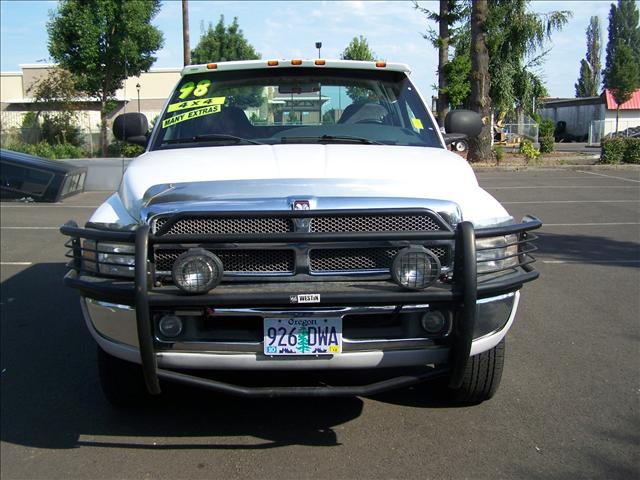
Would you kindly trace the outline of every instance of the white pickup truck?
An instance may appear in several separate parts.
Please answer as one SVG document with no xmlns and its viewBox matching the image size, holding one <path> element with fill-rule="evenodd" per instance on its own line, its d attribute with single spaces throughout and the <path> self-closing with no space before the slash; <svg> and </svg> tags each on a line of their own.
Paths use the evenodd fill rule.
<svg viewBox="0 0 640 480">
<path fill-rule="evenodd" d="M 120 139 L 144 145 L 147 150 L 129 165 L 119 189 L 102 204 L 83 228 L 71 221 L 60 228 L 69 238 L 70 269 L 65 278 L 66 285 L 78 289 L 87 326 L 97 343 L 100 380 L 106 397 L 116 406 L 144 400 L 161 392 L 160 380 L 181 382 L 231 394 L 260 397 L 293 396 L 369 395 L 434 379 L 456 402 L 475 403 L 491 398 L 499 384 L 504 360 L 505 335 L 514 321 L 522 285 L 537 278 L 529 253 L 534 250 L 531 231 L 542 224 L 532 216 L 517 223 L 491 195 L 481 188 L 466 160 L 448 150 L 446 144 L 479 134 L 482 124 L 475 112 L 453 110 L 446 119 L 448 134 L 442 134 L 411 79 L 407 65 L 377 62 L 292 59 L 216 63 L 187 66 L 151 133 L 144 115 L 129 112 L 114 120 L 114 134 Z M 254 385 L 243 382 L 243 371 L 312 371 L 329 374 L 333 370 L 353 371 L 349 384 Z M 362 383 L 361 370 L 376 370 L 376 381 Z M 215 378 L 218 371 L 233 371 L 233 383 Z"/>
</svg>

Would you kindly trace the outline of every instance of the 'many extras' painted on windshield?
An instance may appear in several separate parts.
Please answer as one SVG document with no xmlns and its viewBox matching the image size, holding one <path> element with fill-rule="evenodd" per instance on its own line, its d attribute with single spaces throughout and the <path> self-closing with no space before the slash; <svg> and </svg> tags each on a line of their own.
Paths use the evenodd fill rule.
<svg viewBox="0 0 640 480">
<path fill-rule="evenodd" d="M 222 110 L 220 105 L 213 105 L 211 106 L 202 108 L 183 113 L 166 119 L 162 123 L 162 128 L 166 128 L 168 127 L 184 121 L 189 120 L 203 116 L 218 113 Z"/>
</svg>

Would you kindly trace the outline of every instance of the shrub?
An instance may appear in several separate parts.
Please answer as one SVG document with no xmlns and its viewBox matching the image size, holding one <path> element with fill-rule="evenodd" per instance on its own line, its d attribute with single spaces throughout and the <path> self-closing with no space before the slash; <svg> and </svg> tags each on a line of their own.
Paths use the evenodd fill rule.
<svg viewBox="0 0 640 480">
<path fill-rule="evenodd" d="M 640 164 L 640 138 L 636 137 L 637 138 L 626 138 L 625 140 L 626 146 L 624 154 L 623 161 L 627 163 Z"/>
<path fill-rule="evenodd" d="M 41 131 L 40 126 L 38 122 L 37 117 L 35 112 L 27 112 L 23 117 L 20 129 L 21 129 L 21 142 L 28 143 L 36 143 L 40 141 L 41 135 Z"/>
<path fill-rule="evenodd" d="M 617 137 L 603 140 L 601 143 L 601 157 L 600 159 L 601 163 L 614 164 L 622 163 L 625 156 L 625 151 L 627 147 L 627 143 L 625 138 Z"/>
<path fill-rule="evenodd" d="M 53 159 L 81 158 L 85 156 L 84 152 L 79 147 L 69 144 L 63 144 L 51 145 L 43 141 L 35 144 L 23 143 L 11 143 L 6 146 L 7 149 L 32 155 L 38 156 L 44 158 Z"/>
<path fill-rule="evenodd" d="M 501 165 L 500 164 L 504 158 L 504 150 L 502 146 L 496 146 L 493 151 L 494 155 L 497 165 Z"/>
<path fill-rule="evenodd" d="M 64 144 L 71 144 L 77 146 L 81 145 L 82 141 L 79 128 L 71 124 L 65 117 L 61 116 L 45 115 L 42 122 L 41 129 L 41 133 L 42 139 L 51 145 Z"/>
<path fill-rule="evenodd" d="M 53 151 L 56 159 L 77 158 L 81 158 L 85 156 L 83 150 L 79 147 L 75 145 L 68 143 L 61 143 L 53 146 Z"/>
<path fill-rule="evenodd" d="M 555 128 L 553 120 L 548 117 L 540 122 L 539 127 L 539 137 L 553 137 Z"/>
<path fill-rule="evenodd" d="M 555 141 L 553 136 L 545 136 L 539 138 L 540 149 L 540 153 L 549 153 L 554 151 L 554 141 Z"/>
<path fill-rule="evenodd" d="M 537 159 L 540 155 L 540 151 L 535 148 L 529 140 L 525 139 L 520 142 L 519 149 L 519 153 L 523 153 L 528 163 L 528 161 Z"/>
<path fill-rule="evenodd" d="M 129 158 L 138 156 L 144 152 L 144 147 L 126 142 L 119 141 L 115 141 L 109 145 L 108 150 L 109 155 L 113 157 L 125 157 Z"/>
</svg>

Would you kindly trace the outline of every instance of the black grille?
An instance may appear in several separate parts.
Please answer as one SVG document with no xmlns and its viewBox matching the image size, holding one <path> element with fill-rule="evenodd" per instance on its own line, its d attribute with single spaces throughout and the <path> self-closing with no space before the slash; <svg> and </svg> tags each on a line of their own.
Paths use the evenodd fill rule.
<svg viewBox="0 0 640 480">
<path fill-rule="evenodd" d="M 310 252 L 310 271 L 315 272 L 348 271 L 389 269 L 394 257 L 398 253 L 398 249 L 372 248 L 366 249 L 315 249 Z"/>
<path fill-rule="evenodd" d="M 434 219 L 427 215 L 370 215 L 366 216 L 337 216 L 315 217 L 311 220 L 311 226 L 310 231 L 314 233 L 357 232 L 361 233 L 368 232 L 410 232 L 433 231 L 440 230 L 440 225 Z"/>
<path fill-rule="evenodd" d="M 315 249 L 310 252 L 310 268 L 311 272 L 350 272 L 364 270 L 389 270 L 395 256 L 399 250 L 386 248 L 370 248 L 346 249 Z M 448 249 L 439 247 L 430 247 L 429 249 L 437 256 L 443 265 L 447 265 L 448 259 Z"/>
<path fill-rule="evenodd" d="M 210 234 L 212 235 L 219 234 L 288 233 L 293 231 L 291 220 L 284 218 L 268 218 L 196 218 L 180 219 L 173 225 L 169 229 L 164 235 L 191 235 L 196 234 L 205 235 Z M 166 222 L 168 218 L 158 218 L 155 223 L 154 232 L 158 232 Z"/>
<path fill-rule="evenodd" d="M 294 252 L 290 250 L 209 250 L 219 257 L 223 264 L 224 271 L 230 273 L 292 273 L 294 269 Z M 186 251 L 186 249 L 157 249 L 155 252 L 155 259 L 156 271 L 161 272 L 169 272 L 178 256 Z"/>
</svg>

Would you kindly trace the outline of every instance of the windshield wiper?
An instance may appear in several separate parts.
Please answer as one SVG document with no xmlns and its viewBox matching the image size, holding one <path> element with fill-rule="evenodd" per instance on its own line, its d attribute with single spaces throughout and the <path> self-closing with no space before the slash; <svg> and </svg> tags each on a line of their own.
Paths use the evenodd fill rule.
<svg viewBox="0 0 640 480">
<path fill-rule="evenodd" d="M 342 135 L 323 135 L 321 136 L 302 136 L 280 137 L 281 143 L 285 143 L 298 141 L 302 141 L 302 142 L 310 140 L 323 141 L 341 141 L 354 142 L 366 144 L 385 145 L 384 143 L 378 141 L 372 140 L 362 137 Z"/>
<path fill-rule="evenodd" d="M 237 144 L 238 143 L 243 143 L 259 145 L 264 145 L 264 143 L 253 140 L 240 137 L 228 134 L 207 134 L 203 135 L 198 135 L 190 137 L 175 139 L 163 140 L 162 144 L 192 143 L 210 141 L 232 141 Z"/>
</svg>

